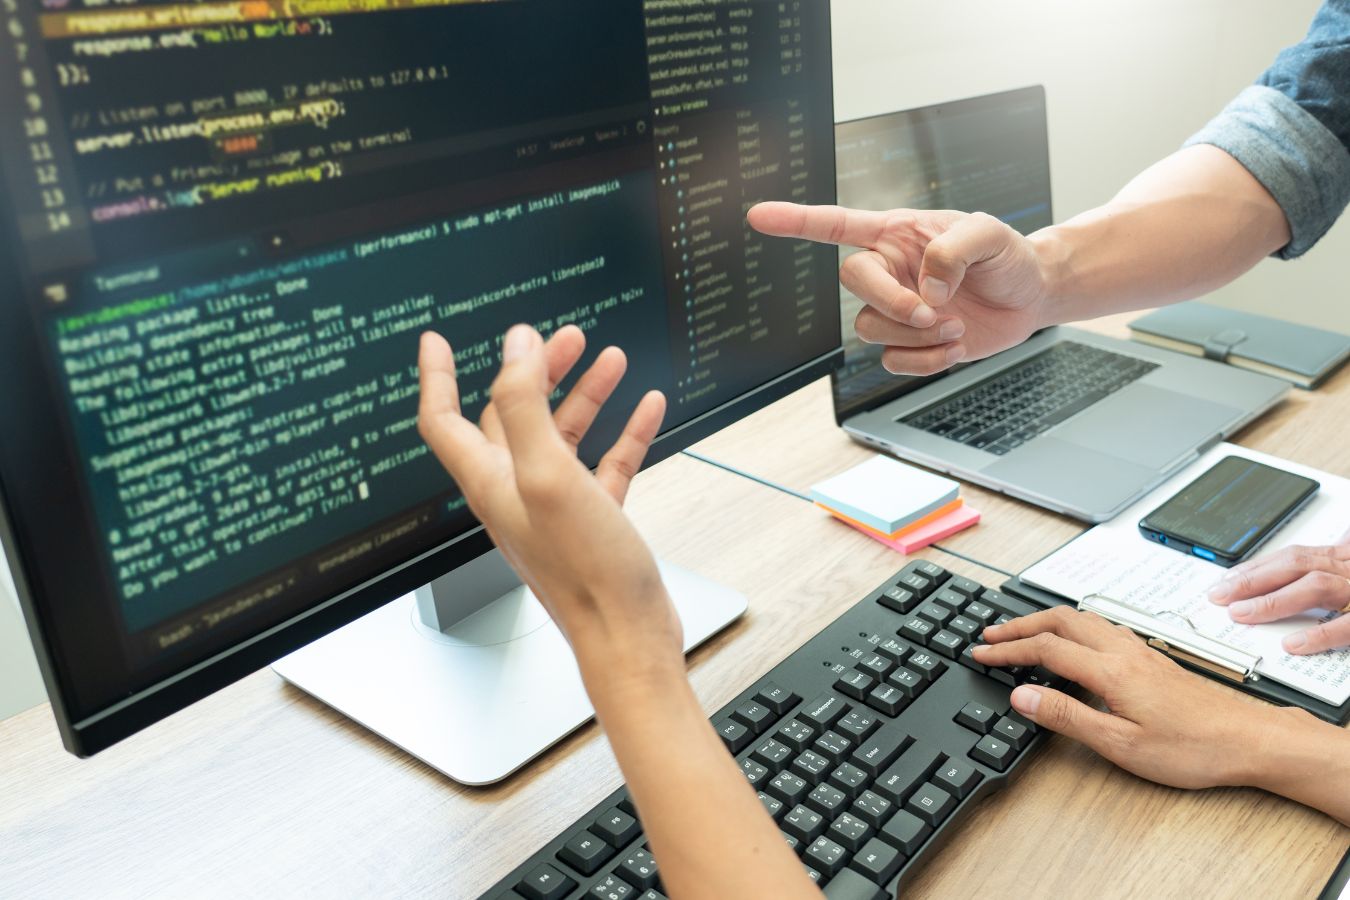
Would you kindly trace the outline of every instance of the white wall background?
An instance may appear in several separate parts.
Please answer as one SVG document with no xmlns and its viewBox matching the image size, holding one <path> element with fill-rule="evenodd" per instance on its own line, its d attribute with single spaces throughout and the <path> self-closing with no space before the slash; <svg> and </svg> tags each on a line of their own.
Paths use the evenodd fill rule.
<svg viewBox="0 0 1350 900">
<path fill-rule="evenodd" d="M 1047 86 L 1053 185 L 1059 220 L 1104 201 L 1137 172 L 1173 150 L 1264 69 L 1280 48 L 1301 38 L 1319 0 L 1134 0 L 1111 4 L 1089 0 L 833 0 L 837 118 L 848 119 L 1036 83 Z M 1221 303 L 1350 331 L 1350 293 L 1340 267 L 1350 260 L 1350 225 L 1342 223 L 1304 259 L 1289 264 L 1270 260 L 1216 296 Z M 0 719 L 42 701 L 42 691 L 20 616 L 0 558 Z"/>
</svg>

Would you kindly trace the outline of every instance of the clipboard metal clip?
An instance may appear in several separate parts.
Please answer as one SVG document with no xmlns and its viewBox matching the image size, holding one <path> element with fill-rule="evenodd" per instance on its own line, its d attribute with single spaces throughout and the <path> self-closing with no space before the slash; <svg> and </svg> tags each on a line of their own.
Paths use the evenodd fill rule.
<svg viewBox="0 0 1350 900">
<path fill-rule="evenodd" d="M 1150 647 L 1204 670 L 1238 683 L 1260 680 L 1257 669 L 1262 657 L 1222 641 L 1198 633 L 1188 619 L 1178 613 L 1170 614 L 1185 622 L 1185 626 L 1175 625 L 1144 609 L 1098 594 L 1091 594 L 1078 603 L 1078 609 L 1095 613 L 1112 622 L 1129 628 L 1145 640 Z"/>
</svg>

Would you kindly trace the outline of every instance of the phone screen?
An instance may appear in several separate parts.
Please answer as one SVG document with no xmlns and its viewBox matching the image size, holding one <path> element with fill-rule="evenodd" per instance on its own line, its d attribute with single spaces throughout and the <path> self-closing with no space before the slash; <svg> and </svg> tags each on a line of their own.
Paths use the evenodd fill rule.
<svg viewBox="0 0 1350 900">
<path fill-rule="evenodd" d="M 1240 457 L 1230 456 L 1219 462 L 1144 519 L 1142 526 L 1231 557 L 1241 557 L 1262 540 L 1319 487 L 1319 482 Z"/>
</svg>

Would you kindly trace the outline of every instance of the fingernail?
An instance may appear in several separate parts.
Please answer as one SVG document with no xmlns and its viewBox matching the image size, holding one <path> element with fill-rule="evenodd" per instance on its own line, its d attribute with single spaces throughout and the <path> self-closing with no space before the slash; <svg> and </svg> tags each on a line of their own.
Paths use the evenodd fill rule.
<svg viewBox="0 0 1350 900">
<path fill-rule="evenodd" d="M 950 288 L 948 283 L 928 275 L 923 281 L 921 288 L 921 295 L 925 301 L 934 306 L 944 304 L 949 296 Z"/>
<path fill-rule="evenodd" d="M 1250 600 L 1244 600 L 1233 603 L 1230 607 L 1230 615 L 1233 617 L 1244 617 L 1252 614 L 1255 610 L 1255 603 Z"/>
<path fill-rule="evenodd" d="M 502 353 L 503 363 L 510 363 L 528 353 L 532 342 L 531 330 L 526 325 L 518 325 L 511 328 L 505 336 Z"/>
<path fill-rule="evenodd" d="M 937 321 L 937 314 L 932 308 L 926 305 L 920 305 L 915 310 L 911 318 L 911 324 L 916 327 L 924 328 L 932 326 Z"/>
<path fill-rule="evenodd" d="M 984 654 L 987 650 L 989 646 L 982 644 L 976 644 L 971 649 L 973 655 L 978 658 Z"/>
<path fill-rule="evenodd" d="M 1306 632 L 1297 632 L 1284 638 L 1283 645 L 1286 650 L 1291 652 L 1295 652 L 1302 649 L 1307 646 L 1308 640 Z"/>
<path fill-rule="evenodd" d="M 1038 710 L 1041 699 L 1040 692 L 1027 686 L 1020 686 L 1011 693 L 1011 700 L 1014 707 L 1019 712 L 1026 716 L 1034 718 Z"/>
<path fill-rule="evenodd" d="M 964 348 L 959 345 L 955 345 L 947 349 L 945 356 L 946 364 L 951 365 L 961 361 L 965 353 Z"/>
<path fill-rule="evenodd" d="M 1236 583 L 1235 579 L 1225 577 L 1209 589 L 1208 593 L 1208 597 L 1211 602 L 1218 603 L 1230 597 L 1233 592 Z"/>
<path fill-rule="evenodd" d="M 965 326 L 963 321 L 959 319 L 951 319 L 944 322 L 939 329 L 939 336 L 942 341 L 952 341 L 961 337 L 965 332 Z"/>
</svg>

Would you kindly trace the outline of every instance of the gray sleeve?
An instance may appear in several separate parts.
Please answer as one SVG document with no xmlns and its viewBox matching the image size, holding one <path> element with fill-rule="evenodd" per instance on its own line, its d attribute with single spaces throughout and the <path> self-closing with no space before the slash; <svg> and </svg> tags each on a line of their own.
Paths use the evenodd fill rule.
<svg viewBox="0 0 1350 900">
<path fill-rule="evenodd" d="M 1350 202 L 1350 153 L 1337 136 L 1300 105 L 1280 91 L 1260 84 L 1247 87 L 1217 116 L 1184 145 L 1209 144 L 1220 148 L 1240 162 L 1271 194 L 1287 216 L 1292 236 L 1290 242 L 1275 255 L 1285 259 L 1293 259 L 1307 252 L 1330 228 Z"/>
</svg>

